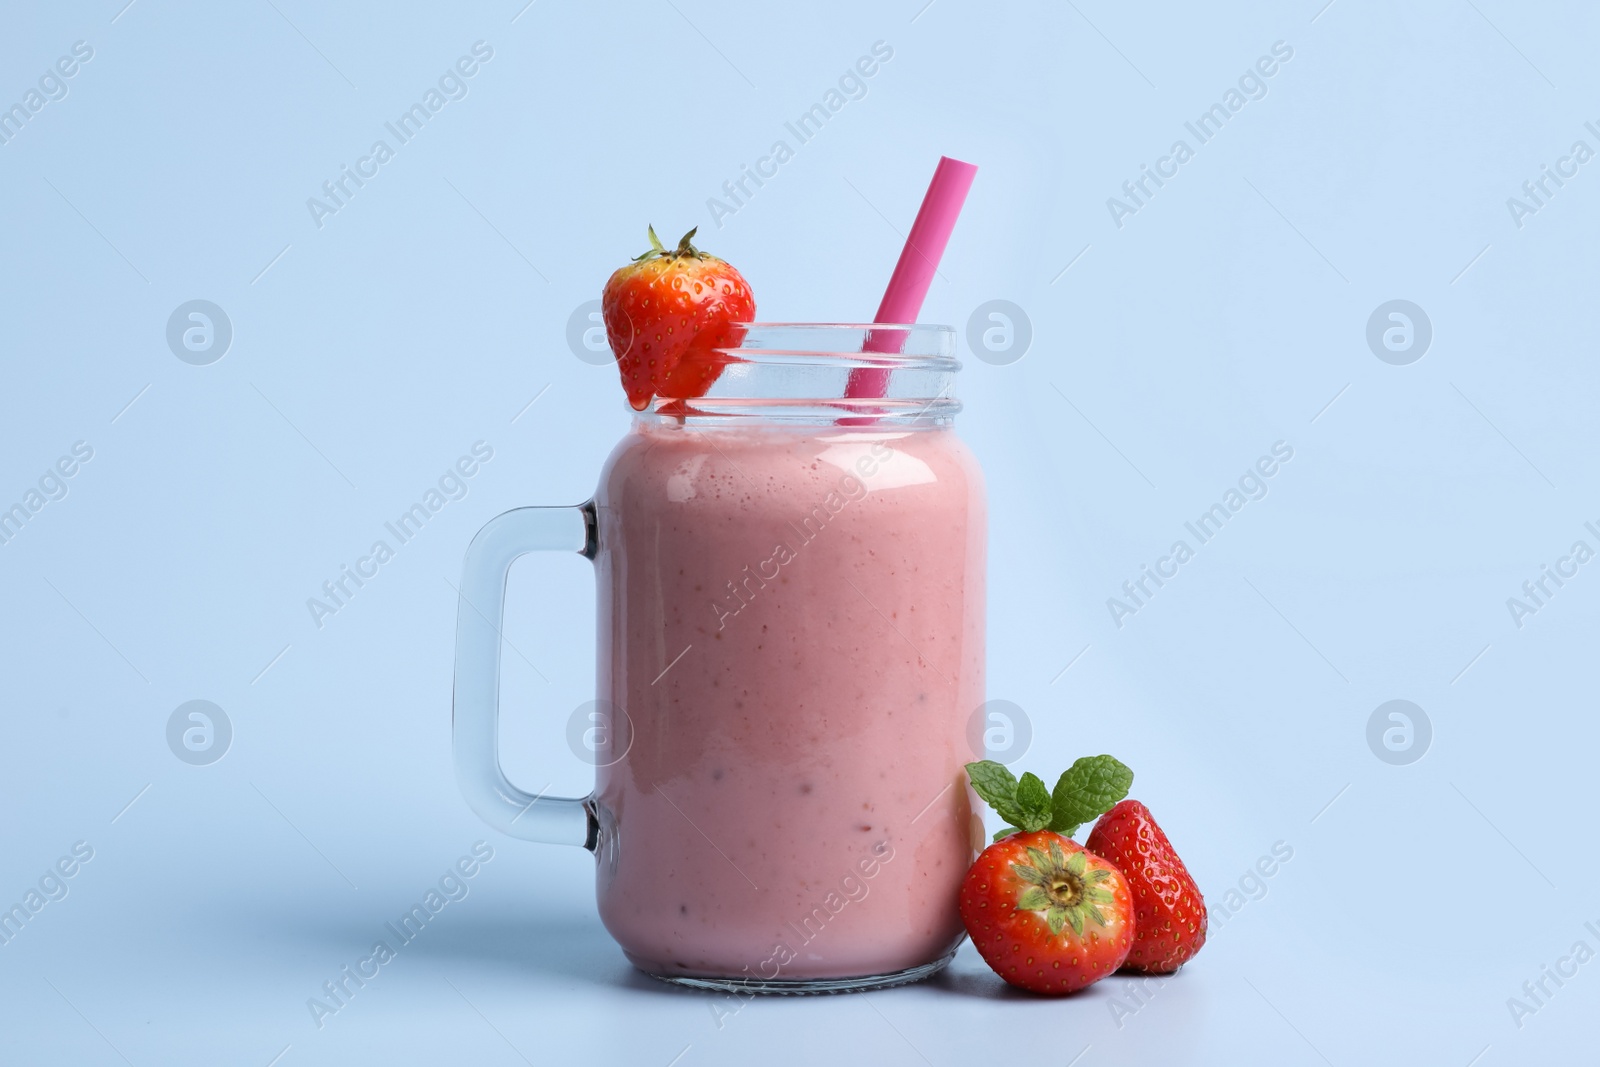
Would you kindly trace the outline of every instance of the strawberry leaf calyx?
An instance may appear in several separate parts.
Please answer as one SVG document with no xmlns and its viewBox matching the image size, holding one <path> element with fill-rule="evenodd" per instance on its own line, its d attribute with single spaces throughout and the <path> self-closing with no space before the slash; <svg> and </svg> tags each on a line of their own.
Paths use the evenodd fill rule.
<svg viewBox="0 0 1600 1067">
<path fill-rule="evenodd" d="M 1058 935 L 1069 925 L 1075 936 L 1082 938 L 1087 926 L 1105 927 L 1110 924 L 1100 906 L 1115 903 L 1114 894 L 1101 884 L 1110 874 L 1104 869 L 1088 870 L 1087 854 L 1080 849 L 1067 858 L 1058 842 L 1051 840 L 1047 853 L 1036 847 L 1026 848 L 1027 862 L 1012 862 L 1011 870 L 1024 886 L 1016 898 L 1015 907 L 1018 911 L 1041 912 L 1052 936 Z"/>
<path fill-rule="evenodd" d="M 1030 832 L 1047 828 L 1070 839 L 1084 823 L 1092 821 L 1126 797 L 1133 780 L 1133 771 L 1110 755 L 1082 757 L 1060 776 L 1053 791 L 1047 792 L 1043 781 L 1030 772 L 1017 779 L 1006 766 L 991 760 L 976 761 L 965 765 L 974 791 L 1009 825 L 993 835 L 995 841 L 1019 831 Z"/>
<path fill-rule="evenodd" d="M 692 244 L 692 239 L 697 232 L 698 227 L 693 228 L 681 238 L 676 248 L 669 250 L 664 246 L 651 225 L 646 228 L 651 248 L 631 261 L 638 263 L 658 258 L 678 259 L 682 258 L 705 259 L 710 257 Z"/>
</svg>

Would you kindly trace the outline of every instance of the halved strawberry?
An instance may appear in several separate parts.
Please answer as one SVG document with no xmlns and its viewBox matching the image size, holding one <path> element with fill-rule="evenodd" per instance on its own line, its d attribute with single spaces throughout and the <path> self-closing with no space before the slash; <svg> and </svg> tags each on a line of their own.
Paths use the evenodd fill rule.
<svg viewBox="0 0 1600 1067">
<path fill-rule="evenodd" d="M 697 230 L 690 230 L 670 252 L 662 245 L 651 227 L 648 232 L 651 249 L 614 273 L 603 288 L 602 317 L 628 400 L 635 410 L 644 410 L 655 396 L 682 400 L 704 396 L 731 360 L 717 349 L 738 348 L 744 333 L 734 324 L 752 321 L 756 302 L 743 276 L 727 262 L 698 250 L 690 241 Z"/>
<path fill-rule="evenodd" d="M 1087 841 L 1087 848 L 1116 864 L 1125 874 L 1132 888 L 1137 936 L 1125 966 L 1129 970 L 1158 974 L 1174 972 L 1197 953 L 1205 942 L 1207 931 L 1207 910 L 1199 888 L 1145 805 L 1135 800 L 1123 800 L 1098 820 Z"/>
</svg>

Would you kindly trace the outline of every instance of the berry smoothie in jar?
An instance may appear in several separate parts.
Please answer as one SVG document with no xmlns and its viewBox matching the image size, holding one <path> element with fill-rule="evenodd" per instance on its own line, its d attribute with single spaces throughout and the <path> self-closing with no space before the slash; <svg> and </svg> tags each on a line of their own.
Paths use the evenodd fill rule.
<svg viewBox="0 0 1600 1067">
<path fill-rule="evenodd" d="M 775 983 L 903 975 L 944 962 L 962 937 L 955 895 L 973 854 L 964 765 L 974 758 L 967 723 L 983 701 L 986 516 L 981 472 L 950 426 L 955 402 L 919 396 L 866 424 L 839 425 L 838 412 L 800 397 L 801 403 L 700 402 L 688 418 L 644 412 L 610 457 L 594 502 L 598 523 L 600 703 L 626 714 L 625 749 L 602 761 L 594 803 L 601 816 L 598 895 L 602 920 L 636 966 L 664 978 L 736 978 Z M 750 392 L 784 391 L 794 368 L 745 351 L 744 379 L 773 378 Z M 785 348 L 843 346 L 830 327 L 781 328 Z M 906 387 L 950 370 L 907 371 Z M 909 364 L 938 358 L 901 356 Z"/>
<path fill-rule="evenodd" d="M 755 322 L 752 290 L 736 269 L 683 239 L 670 251 L 650 232 L 651 249 L 611 275 L 602 302 L 604 324 L 634 421 L 606 462 L 594 499 L 574 508 L 522 507 L 496 517 L 467 549 L 458 609 L 454 733 L 458 783 L 476 812 L 502 832 L 530 840 L 581 845 L 595 853 L 600 917 L 631 963 L 663 981 L 746 992 L 813 992 L 869 989 L 922 979 L 946 965 L 964 936 L 958 892 L 984 834 L 969 804 L 965 765 L 984 756 L 975 718 L 984 702 L 986 505 L 980 467 L 955 433 L 955 330 L 885 320 L 871 325 Z M 584 799 L 529 794 L 508 781 L 500 765 L 498 739 L 500 648 L 506 577 L 515 559 L 532 550 L 578 551 L 595 563 L 598 593 L 597 698 L 569 717 L 568 744 L 596 769 L 596 791 Z"/>
</svg>

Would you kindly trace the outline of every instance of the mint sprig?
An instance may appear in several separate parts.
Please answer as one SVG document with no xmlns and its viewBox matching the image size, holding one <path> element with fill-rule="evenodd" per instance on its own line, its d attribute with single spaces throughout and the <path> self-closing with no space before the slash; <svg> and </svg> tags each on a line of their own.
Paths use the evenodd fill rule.
<svg viewBox="0 0 1600 1067">
<path fill-rule="evenodd" d="M 1053 814 L 1049 829 L 1068 837 L 1073 836 L 1081 825 L 1097 818 L 1127 796 L 1133 780 L 1133 771 L 1110 755 L 1080 758 L 1059 778 L 1051 797 Z"/>
<path fill-rule="evenodd" d="M 1126 797 L 1133 781 L 1133 771 L 1109 754 L 1080 758 L 1060 776 L 1053 791 L 1047 792 L 1043 781 L 1031 773 L 1024 773 L 1019 781 L 1005 765 L 987 759 L 965 765 L 974 791 L 993 808 L 1008 825 L 994 835 L 994 841 L 1019 831 L 1027 832 L 1048 829 L 1070 838 L 1086 823 L 1098 817 Z"/>
<path fill-rule="evenodd" d="M 966 768 L 973 790 L 998 813 L 1002 819 L 1013 825 L 1019 825 L 1025 820 L 1015 800 L 1019 782 L 1007 767 L 995 761 L 985 760 L 967 764 Z"/>
<path fill-rule="evenodd" d="M 1052 818 L 1052 798 L 1043 781 L 1031 773 L 1024 773 L 1019 781 L 1016 796 L 1016 802 L 1023 820 L 1017 824 L 1034 826 L 1048 825 Z"/>
</svg>

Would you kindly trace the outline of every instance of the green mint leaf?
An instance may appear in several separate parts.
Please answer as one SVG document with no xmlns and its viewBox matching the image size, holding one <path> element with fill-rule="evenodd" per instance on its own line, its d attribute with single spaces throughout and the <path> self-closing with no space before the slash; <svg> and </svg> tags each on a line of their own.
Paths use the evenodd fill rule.
<svg viewBox="0 0 1600 1067">
<path fill-rule="evenodd" d="M 1049 825 L 1052 830 L 1070 837 L 1083 823 L 1092 821 L 1126 797 L 1133 781 L 1133 771 L 1112 756 L 1081 757 L 1059 778 L 1051 797 L 1052 815 Z"/>
<path fill-rule="evenodd" d="M 1029 771 L 1021 776 L 1016 792 L 1016 805 L 1019 810 L 1020 820 L 1011 820 L 1024 830 L 1031 831 L 1043 829 L 1052 822 L 1053 802 L 1044 782 Z"/>
<path fill-rule="evenodd" d="M 1016 826 L 1022 825 L 1022 810 L 1016 801 L 1019 782 L 1004 765 L 995 761 L 984 760 L 966 764 L 966 769 L 974 791 L 1006 821 Z"/>
<path fill-rule="evenodd" d="M 1016 826 L 1007 825 L 996 831 L 992 836 L 991 842 L 997 842 L 1015 833 L 1019 832 Z"/>
</svg>

